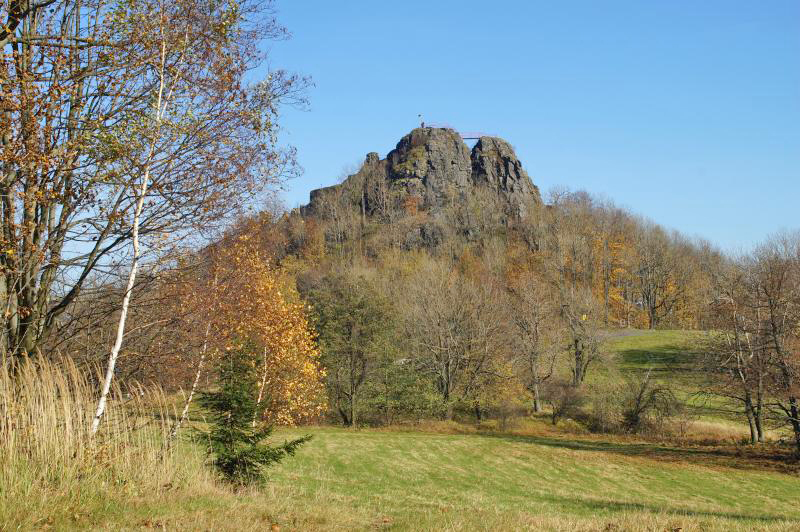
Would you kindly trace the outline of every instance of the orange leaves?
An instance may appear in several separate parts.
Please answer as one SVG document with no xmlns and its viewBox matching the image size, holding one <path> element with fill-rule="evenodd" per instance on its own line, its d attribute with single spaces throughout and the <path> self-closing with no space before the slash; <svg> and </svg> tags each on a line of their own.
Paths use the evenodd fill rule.
<svg viewBox="0 0 800 532">
<path fill-rule="evenodd" d="M 322 379 L 323 374 L 319 364 L 319 353 L 305 308 L 286 279 L 263 258 L 253 238 L 241 234 L 216 250 L 207 280 L 197 287 L 194 296 L 207 302 L 206 308 L 213 344 L 218 352 L 246 337 L 263 349 L 264 363 L 262 369 L 270 421 L 282 424 L 294 424 L 319 414 L 324 409 Z"/>
</svg>

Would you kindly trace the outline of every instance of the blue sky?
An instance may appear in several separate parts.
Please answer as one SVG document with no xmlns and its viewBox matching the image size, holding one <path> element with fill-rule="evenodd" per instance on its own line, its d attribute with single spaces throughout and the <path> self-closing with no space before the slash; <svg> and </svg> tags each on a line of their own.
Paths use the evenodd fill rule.
<svg viewBox="0 0 800 532">
<path fill-rule="evenodd" d="M 384 155 L 424 116 L 424 120 L 500 136 L 512 143 L 534 182 L 545 192 L 556 185 L 587 190 L 688 235 L 706 237 L 729 251 L 749 247 L 771 232 L 784 228 L 800 228 L 800 1 L 547 1 L 361 1 L 277 0 L 279 19 L 294 34 L 291 40 L 269 44 L 270 65 L 313 76 L 309 111 L 285 110 L 282 117 L 283 140 L 295 146 L 305 175 L 288 183 L 284 198 L 290 208 L 307 202 L 309 190 L 337 182 L 343 171 L 360 164 L 368 151 Z"/>
</svg>

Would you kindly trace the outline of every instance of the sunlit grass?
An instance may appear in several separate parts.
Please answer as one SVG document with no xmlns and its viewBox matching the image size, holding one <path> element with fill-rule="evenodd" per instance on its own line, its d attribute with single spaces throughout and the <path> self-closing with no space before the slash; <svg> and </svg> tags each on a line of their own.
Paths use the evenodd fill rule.
<svg viewBox="0 0 800 532">
<path fill-rule="evenodd" d="M 597 372 L 596 379 L 611 378 L 617 379 L 620 373 L 639 373 L 650 370 L 655 379 L 670 386 L 676 394 L 689 408 L 692 414 L 697 420 L 696 429 L 730 438 L 743 438 L 747 436 L 746 420 L 740 412 L 741 406 L 706 392 L 705 378 L 701 370 L 704 344 L 708 341 L 708 333 L 703 331 L 667 330 L 631 330 L 627 331 L 615 331 L 602 345 L 608 357 L 608 368 L 602 368 Z M 719 429 L 714 431 L 713 424 Z"/>
<path fill-rule="evenodd" d="M 278 439 L 311 433 L 314 439 L 271 472 L 269 485 L 263 492 L 217 493 L 217 497 L 194 497 L 184 504 L 145 504 L 137 510 L 138 519 L 172 528 L 206 528 L 222 530 L 256 530 L 275 524 L 286 530 L 516 530 L 520 529 L 555 530 L 794 530 L 800 527 L 795 508 L 800 495 L 800 483 L 795 475 L 704 464 L 704 456 L 674 454 L 664 461 L 650 454 L 659 452 L 658 445 L 604 440 L 576 440 L 565 436 L 467 433 L 459 434 L 393 430 L 359 430 L 316 427 L 278 431 Z"/>
<path fill-rule="evenodd" d="M 99 439 L 87 433 L 97 394 L 86 374 L 67 364 L 27 368 L 16 381 L 6 374 L 0 376 L 2 426 L 0 430 L 0 521 L 2 529 L 213 530 L 348 530 L 708 530 L 800 530 L 796 506 L 800 496 L 800 479 L 792 466 L 729 444 L 740 437 L 744 426 L 707 415 L 693 423 L 694 436 L 728 442 L 727 448 L 648 441 L 635 436 L 590 434 L 573 422 L 552 427 L 545 417 L 518 420 L 512 432 L 501 432 L 491 420 L 480 425 L 432 422 L 416 427 L 358 430 L 323 427 L 279 429 L 276 440 L 312 433 L 313 439 L 271 471 L 265 489 L 235 491 L 214 478 L 206 466 L 204 449 L 194 430 L 185 430 L 174 452 L 162 455 L 174 398 L 166 399 L 156 390 L 148 390 L 144 397 L 116 390 Z M 693 355 L 692 334 L 679 331 L 648 332 L 609 339 L 611 357 L 607 370 L 597 369 L 592 378 L 601 379 L 659 364 L 664 378 L 688 384 L 682 373 Z"/>
<path fill-rule="evenodd" d="M 610 337 L 605 343 L 605 347 L 617 357 L 615 361 L 622 370 L 643 369 L 652 369 L 656 371 L 679 371 L 692 369 L 700 355 L 698 344 L 704 337 L 706 333 L 695 331 L 671 330 L 633 330 L 626 334 Z"/>
<path fill-rule="evenodd" d="M 169 426 L 164 397 L 157 389 L 114 389 L 99 432 L 93 436 L 90 427 L 97 400 L 96 384 L 70 361 L 55 363 L 39 361 L 23 364 L 11 375 L 7 366 L 0 370 L 0 522 L 3 528 L 71 527 L 91 522 L 99 515 L 123 512 L 128 501 L 143 496 L 151 496 L 190 478 L 194 479 L 205 471 L 186 469 L 198 459 L 191 459 L 188 447 L 179 456 L 164 450 Z"/>
</svg>

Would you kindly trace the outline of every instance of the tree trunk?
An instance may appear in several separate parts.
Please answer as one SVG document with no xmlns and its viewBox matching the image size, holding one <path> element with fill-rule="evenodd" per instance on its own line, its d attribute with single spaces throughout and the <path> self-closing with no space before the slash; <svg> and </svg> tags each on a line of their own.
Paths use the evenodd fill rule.
<svg viewBox="0 0 800 532">
<path fill-rule="evenodd" d="M 352 428 L 356 428 L 357 422 L 357 416 L 356 395 L 355 390 L 350 399 L 350 424 Z"/>
<path fill-rule="evenodd" d="M 541 400 L 540 396 L 539 383 L 535 382 L 533 385 L 533 409 L 534 413 L 541 413 Z"/>
<path fill-rule="evenodd" d="M 344 426 L 349 426 L 351 425 L 350 418 L 346 410 L 340 406 L 338 406 L 337 409 L 341 418 L 342 422 Z"/>
<path fill-rule="evenodd" d="M 607 326 L 609 322 L 609 302 L 610 280 L 610 267 L 608 255 L 609 255 L 609 243 L 607 237 L 604 241 L 604 251 L 603 274 L 604 317 L 604 324 Z"/>
<path fill-rule="evenodd" d="M 206 356 L 208 336 L 210 331 L 210 323 L 206 330 L 203 346 L 190 392 L 186 400 L 180 416 L 170 432 L 168 443 L 169 445 L 176 438 L 179 430 L 188 417 L 189 409 L 199 383 Z"/>
<path fill-rule="evenodd" d="M 256 406 L 256 410 L 254 413 L 252 424 L 252 427 L 255 427 L 257 419 L 258 413 L 258 408 L 262 401 L 267 378 L 267 349 L 265 345 L 263 352 L 263 370 L 261 383 L 260 383 Z"/>
<path fill-rule="evenodd" d="M 170 433 L 170 440 L 174 440 L 183 423 L 187 420 L 189 409 L 196 391 L 201 376 L 205 358 L 205 353 L 203 353 L 200 358 L 190 392 L 186 400 L 180 416 Z"/>
<path fill-rule="evenodd" d="M 137 203 L 133 227 L 133 245 L 134 251 L 131 269 L 129 274 L 116 333 L 115 341 L 108 359 L 107 368 L 100 397 L 92 424 L 91 433 L 94 434 L 98 431 L 100 423 L 105 411 L 108 397 L 113 379 L 115 367 L 122 344 L 129 305 L 139 265 L 139 246 L 138 233 L 140 216 L 144 200 L 144 192 Z M 141 188 L 146 192 L 146 180 Z"/>
<path fill-rule="evenodd" d="M 790 422 L 792 426 L 795 438 L 796 446 L 796 454 L 800 455 L 800 407 L 798 404 L 797 398 L 793 397 L 789 397 L 790 407 L 790 415 L 791 417 Z"/>
<path fill-rule="evenodd" d="M 444 416 L 444 420 L 447 421 L 451 421 L 453 418 L 453 407 L 452 403 L 448 400 L 446 402 Z"/>
<path fill-rule="evenodd" d="M 755 444 L 758 440 L 758 435 L 756 427 L 755 418 L 751 402 L 749 397 L 746 397 L 745 402 L 744 408 L 747 419 L 750 432 L 750 443 Z"/>
<path fill-rule="evenodd" d="M 754 414 L 759 444 L 765 442 L 765 436 L 763 426 L 763 377 L 759 371 L 756 402 L 754 410 Z"/>
<path fill-rule="evenodd" d="M 584 378 L 583 373 L 584 364 L 583 357 L 583 347 L 581 341 L 576 339 L 574 342 L 574 349 L 575 365 L 573 373 L 573 384 L 575 387 L 580 386 Z"/>
<path fill-rule="evenodd" d="M 762 420 L 762 415 L 759 409 L 754 409 L 754 420 L 756 431 L 757 439 L 758 443 L 765 443 L 765 438 Z"/>
</svg>

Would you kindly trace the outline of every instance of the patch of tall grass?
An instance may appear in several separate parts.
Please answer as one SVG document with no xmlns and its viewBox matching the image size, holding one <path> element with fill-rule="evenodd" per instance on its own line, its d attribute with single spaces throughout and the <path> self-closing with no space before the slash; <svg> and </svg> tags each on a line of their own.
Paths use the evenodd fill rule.
<svg viewBox="0 0 800 532">
<path fill-rule="evenodd" d="M 97 434 L 91 434 L 91 423 L 98 396 L 96 381 L 91 373 L 81 370 L 70 360 L 54 362 L 40 360 L 20 364 L 13 371 L 6 367 L 0 370 L 0 505 L 0 521 L 9 526 L 28 528 L 45 524 L 57 525 L 62 519 L 76 519 L 126 504 L 136 497 L 166 489 L 201 473 L 200 460 L 195 460 L 183 448 L 180 454 L 168 450 L 170 418 L 165 397 L 158 388 L 133 387 L 126 389 L 116 386 Z"/>
</svg>

